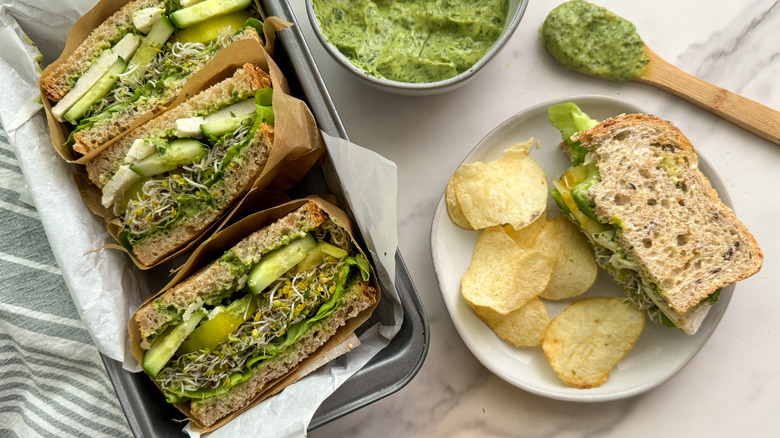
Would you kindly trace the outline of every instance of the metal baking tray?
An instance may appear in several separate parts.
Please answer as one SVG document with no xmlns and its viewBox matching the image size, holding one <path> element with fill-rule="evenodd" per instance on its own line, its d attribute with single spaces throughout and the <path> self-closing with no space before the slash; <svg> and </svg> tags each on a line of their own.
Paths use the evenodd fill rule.
<svg viewBox="0 0 780 438">
<path fill-rule="evenodd" d="M 390 343 L 324 401 L 314 415 L 308 428 L 312 430 L 400 390 L 417 374 L 427 354 L 429 343 L 429 328 L 426 314 L 400 253 L 396 251 L 396 286 L 404 311 L 404 320 L 400 331 Z M 321 129 L 329 135 L 349 139 L 288 3 L 283 0 L 259 0 L 266 16 L 275 16 L 296 24 L 279 33 L 277 40 L 278 50 L 274 59 L 287 77 L 292 94 L 307 102 Z M 124 370 L 121 363 L 103 355 L 105 366 L 133 434 L 137 437 L 164 437 L 187 436 L 182 431 L 184 415 L 173 406 L 165 402 L 164 396 L 144 373 L 132 373 Z M 316 166 L 290 194 L 293 198 L 313 193 L 329 192 L 338 195 L 343 192 L 338 177 L 326 161 L 322 166 Z M 383 297 L 371 318 L 362 327 L 369 327 L 388 315 L 387 298 Z M 391 286 L 379 283 L 384 290 Z"/>
</svg>

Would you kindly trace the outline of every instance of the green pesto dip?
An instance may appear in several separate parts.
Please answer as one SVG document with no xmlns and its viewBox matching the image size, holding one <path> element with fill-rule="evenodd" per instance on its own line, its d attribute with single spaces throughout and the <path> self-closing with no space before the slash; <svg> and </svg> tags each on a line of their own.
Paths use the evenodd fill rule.
<svg viewBox="0 0 780 438">
<path fill-rule="evenodd" d="M 628 81 L 639 77 L 650 61 L 644 49 L 644 44 L 632 23 L 603 8 L 581 0 L 572 0 L 558 6 L 550 12 L 539 31 L 545 49 L 567 68 L 590 75 L 616 81 Z"/>
<path fill-rule="evenodd" d="M 469 68 L 479 61 L 503 32 L 508 12 L 509 0 L 362 0 L 313 0 L 314 12 L 323 35 L 333 45 L 356 66 L 370 75 L 380 78 L 413 83 L 435 82 L 453 77 Z"/>
</svg>

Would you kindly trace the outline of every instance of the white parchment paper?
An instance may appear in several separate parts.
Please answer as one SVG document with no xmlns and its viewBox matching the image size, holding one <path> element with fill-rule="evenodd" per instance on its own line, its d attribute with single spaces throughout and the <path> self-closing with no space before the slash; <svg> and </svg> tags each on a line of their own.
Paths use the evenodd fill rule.
<svg viewBox="0 0 780 438">
<path fill-rule="evenodd" d="M 0 6 L 0 89 L 0 118 L 13 146 L 54 253 L 79 313 L 100 352 L 123 363 L 126 369 L 137 372 L 140 368 L 130 353 L 126 327 L 128 319 L 146 296 L 155 293 L 162 281 L 150 279 L 133 265 L 123 253 L 109 250 L 93 251 L 113 240 L 107 232 L 103 221 L 91 214 L 82 201 L 73 180 L 73 167 L 62 160 L 51 146 L 37 86 L 41 65 L 55 60 L 64 45 L 65 35 L 74 22 L 97 2 L 90 0 L 72 0 L 53 2 L 42 0 L 11 0 Z M 397 239 L 396 201 L 397 175 L 395 164 L 368 150 L 341 139 L 324 135 L 328 151 L 347 194 L 346 199 L 376 263 L 377 273 L 385 287 L 382 292 L 391 316 L 385 324 L 373 327 L 360 335 L 361 346 L 339 358 L 237 418 L 209 436 L 235 436 L 241 431 L 252 430 L 255 436 L 304 436 L 313 415 L 323 400 L 388 344 L 403 322 L 403 310 L 394 286 Z"/>
</svg>

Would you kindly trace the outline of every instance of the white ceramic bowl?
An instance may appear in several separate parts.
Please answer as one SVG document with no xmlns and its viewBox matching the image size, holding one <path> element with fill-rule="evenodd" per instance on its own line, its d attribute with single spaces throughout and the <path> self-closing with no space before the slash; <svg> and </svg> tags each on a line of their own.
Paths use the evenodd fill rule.
<svg viewBox="0 0 780 438">
<path fill-rule="evenodd" d="M 313 0 L 306 0 L 306 9 L 315 34 L 330 55 L 339 64 L 369 85 L 382 90 L 397 94 L 410 95 L 430 95 L 452 90 L 464 84 L 470 79 L 501 50 L 514 33 L 527 7 L 529 0 L 510 0 L 506 22 L 504 31 L 486 54 L 475 64 L 465 71 L 456 76 L 442 81 L 423 83 L 410 83 L 377 78 L 368 74 L 361 69 L 353 65 L 336 47 L 329 43 L 321 31 L 313 9 Z"/>
</svg>

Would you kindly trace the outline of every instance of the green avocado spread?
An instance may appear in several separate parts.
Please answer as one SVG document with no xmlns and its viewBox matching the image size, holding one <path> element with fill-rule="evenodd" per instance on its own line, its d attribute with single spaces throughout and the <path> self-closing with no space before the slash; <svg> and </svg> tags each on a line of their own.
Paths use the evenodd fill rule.
<svg viewBox="0 0 780 438">
<path fill-rule="evenodd" d="M 545 49 L 555 57 L 566 68 L 590 75 L 614 81 L 628 81 L 639 77 L 650 61 L 644 49 L 644 44 L 632 23 L 601 7 L 589 3 L 583 0 L 572 0 L 558 6 L 550 12 L 539 31 Z"/>
<path fill-rule="evenodd" d="M 412 83 L 436 82 L 453 77 L 475 65 L 491 47 L 504 30 L 509 6 L 509 0 L 435 0 L 422 2 L 418 0 L 374 0 L 357 2 L 350 0 L 313 0 L 314 14 L 324 36 L 332 44 L 356 66 L 370 75 L 380 78 Z"/>
</svg>

